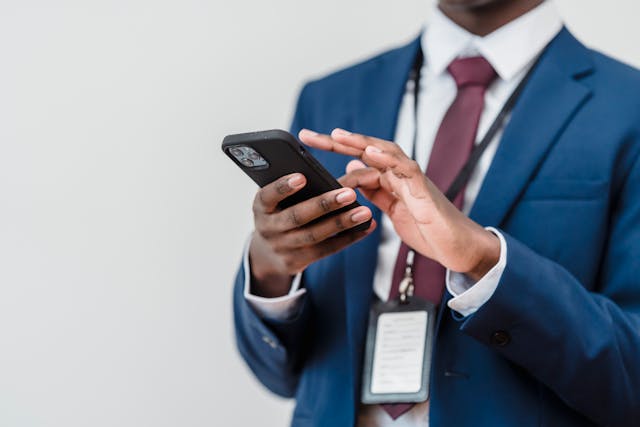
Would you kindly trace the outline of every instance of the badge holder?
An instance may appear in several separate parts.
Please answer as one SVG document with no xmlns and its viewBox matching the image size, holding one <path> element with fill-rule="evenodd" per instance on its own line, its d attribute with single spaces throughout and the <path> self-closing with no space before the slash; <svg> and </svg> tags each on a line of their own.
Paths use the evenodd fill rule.
<svg viewBox="0 0 640 427">
<path fill-rule="evenodd" d="M 400 403 L 416 403 L 428 400 L 432 350 L 436 309 L 434 304 L 413 295 L 414 287 L 412 275 L 413 251 L 410 251 L 404 276 L 399 286 L 399 298 L 386 302 L 379 302 L 373 305 L 370 312 L 365 351 L 362 394 L 361 399 L 363 404 Z"/>
</svg>

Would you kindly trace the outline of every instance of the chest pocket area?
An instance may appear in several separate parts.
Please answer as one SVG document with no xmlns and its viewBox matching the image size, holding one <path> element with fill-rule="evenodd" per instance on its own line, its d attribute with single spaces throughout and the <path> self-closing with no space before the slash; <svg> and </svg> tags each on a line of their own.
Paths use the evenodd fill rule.
<svg viewBox="0 0 640 427">
<path fill-rule="evenodd" d="M 538 253 L 559 263 L 585 282 L 592 280 L 598 266 L 607 225 L 609 198 L 609 184 L 603 180 L 544 179 L 540 178 L 531 182 L 503 224 L 505 230 Z"/>
<path fill-rule="evenodd" d="M 529 184 L 520 200 L 522 202 L 540 200 L 558 201 L 559 202 L 576 200 L 574 201 L 599 199 L 607 197 L 608 189 L 608 183 L 604 180 L 574 179 L 539 178 L 534 180 Z"/>
</svg>

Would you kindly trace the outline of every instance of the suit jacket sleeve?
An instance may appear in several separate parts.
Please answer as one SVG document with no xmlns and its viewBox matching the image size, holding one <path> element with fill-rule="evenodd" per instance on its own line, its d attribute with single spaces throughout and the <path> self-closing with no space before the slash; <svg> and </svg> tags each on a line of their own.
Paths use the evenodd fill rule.
<svg viewBox="0 0 640 427">
<path fill-rule="evenodd" d="M 307 294 L 301 297 L 301 303 L 297 313 L 292 317 L 285 320 L 263 319 L 257 314 L 244 297 L 245 272 L 241 265 L 236 276 L 233 295 L 234 318 L 236 341 L 239 351 L 251 370 L 264 385 L 273 392 L 284 397 L 292 397 L 295 393 L 299 378 L 300 369 L 303 364 L 311 328 L 311 310 Z M 291 132 L 296 135 L 303 126 L 306 87 L 301 92 L 291 128 Z M 302 285 L 304 285 L 304 275 Z"/>
<path fill-rule="evenodd" d="M 609 238 L 601 267 L 598 288 L 591 293 L 568 271 L 558 264 L 539 255 L 506 233 L 508 251 L 506 268 L 495 293 L 476 313 L 462 320 L 461 329 L 476 339 L 494 348 L 505 357 L 525 369 L 556 392 L 567 404 L 601 425 L 640 425 L 640 169 L 640 162 L 636 154 L 618 197 L 614 202 L 609 232 Z"/>
</svg>

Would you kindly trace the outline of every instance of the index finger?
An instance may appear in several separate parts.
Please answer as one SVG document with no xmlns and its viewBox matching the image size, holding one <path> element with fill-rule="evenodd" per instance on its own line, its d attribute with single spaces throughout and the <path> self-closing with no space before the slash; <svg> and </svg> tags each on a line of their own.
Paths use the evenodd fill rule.
<svg viewBox="0 0 640 427">
<path fill-rule="evenodd" d="M 330 136 L 329 135 L 321 134 L 305 129 L 304 129 L 299 132 L 299 137 L 301 141 L 310 146 L 316 148 L 326 151 L 336 152 L 337 153 L 359 158 L 364 152 L 366 146 L 356 146 L 343 144 L 337 141 Z"/>
<path fill-rule="evenodd" d="M 353 133 L 336 127 L 331 133 L 331 135 L 324 135 L 305 129 L 300 132 L 299 137 L 304 143 L 315 148 L 355 157 L 359 158 L 366 161 L 368 147 L 374 147 L 392 154 L 400 159 L 410 159 L 397 144 L 382 139 L 361 134 Z"/>
<path fill-rule="evenodd" d="M 277 210 L 277 206 L 281 201 L 303 188 L 306 183 L 306 178 L 301 173 L 294 173 L 292 174 L 286 175 L 265 186 L 258 191 L 254 200 L 254 211 L 269 213 L 273 213 Z"/>
<path fill-rule="evenodd" d="M 360 157 L 364 161 L 371 149 L 378 150 L 386 152 L 400 160 L 411 160 L 396 143 L 378 138 L 361 134 L 351 132 L 337 128 L 331 132 L 331 138 L 334 142 L 334 145 L 340 145 L 355 148 L 362 150 Z"/>
</svg>

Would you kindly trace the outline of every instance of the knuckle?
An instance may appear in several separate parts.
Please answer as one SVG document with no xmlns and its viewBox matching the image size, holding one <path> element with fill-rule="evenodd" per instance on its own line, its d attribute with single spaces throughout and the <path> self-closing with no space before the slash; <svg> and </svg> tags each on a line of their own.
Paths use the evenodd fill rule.
<svg viewBox="0 0 640 427">
<path fill-rule="evenodd" d="M 398 155 L 398 154 L 402 153 L 402 151 L 398 144 L 390 144 L 384 148 L 384 150 L 389 152 L 394 155 Z"/>
<path fill-rule="evenodd" d="M 336 229 L 340 231 L 342 231 L 346 229 L 346 224 L 345 226 L 344 220 L 345 216 L 336 216 L 336 217 L 334 220 L 334 224 Z"/>
<path fill-rule="evenodd" d="M 305 230 L 297 233 L 294 239 L 292 239 L 292 243 L 295 247 L 300 248 L 312 245 L 318 243 L 319 239 L 316 234 L 311 230 Z"/>
<path fill-rule="evenodd" d="M 284 195 L 288 193 L 290 190 L 290 188 L 287 181 L 285 180 L 281 180 L 276 183 L 275 189 L 276 191 L 279 195 Z"/>
<path fill-rule="evenodd" d="M 289 223 L 296 227 L 297 227 L 303 224 L 302 223 L 298 213 L 295 208 L 293 208 L 289 211 L 288 215 L 288 219 Z"/>
<path fill-rule="evenodd" d="M 273 224 L 273 228 L 280 231 L 281 232 L 283 232 L 290 229 L 290 222 L 289 215 L 284 213 L 277 213 L 272 219 Z"/>
<path fill-rule="evenodd" d="M 306 245 L 313 244 L 317 243 L 318 240 L 315 234 L 312 230 L 306 230 L 302 235 L 302 242 Z"/>
<path fill-rule="evenodd" d="M 322 197 L 319 201 L 319 206 L 322 211 L 322 212 L 327 213 L 331 211 L 332 204 L 329 198 L 327 197 Z"/>
<path fill-rule="evenodd" d="M 259 234 L 265 238 L 268 233 L 268 229 L 265 224 L 264 221 L 260 220 L 255 220 L 254 225 L 255 231 Z"/>
<path fill-rule="evenodd" d="M 258 191 L 253 199 L 252 210 L 254 214 L 255 215 L 263 211 L 262 207 L 264 204 L 262 191 Z"/>
<path fill-rule="evenodd" d="M 273 222 L 269 216 L 262 215 L 258 217 L 254 223 L 255 225 L 255 229 L 259 234 L 265 238 L 270 238 L 276 234 L 277 234 L 277 230 L 275 230 L 273 226 Z"/>
<path fill-rule="evenodd" d="M 404 162 L 409 161 L 413 161 L 408 158 L 400 151 L 394 151 L 392 154 L 393 157 L 396 161 L 398 165 L 403 163 Z"/>
</svg>

